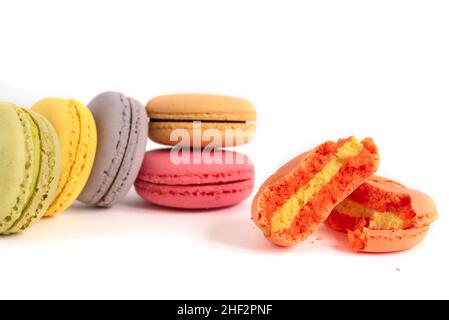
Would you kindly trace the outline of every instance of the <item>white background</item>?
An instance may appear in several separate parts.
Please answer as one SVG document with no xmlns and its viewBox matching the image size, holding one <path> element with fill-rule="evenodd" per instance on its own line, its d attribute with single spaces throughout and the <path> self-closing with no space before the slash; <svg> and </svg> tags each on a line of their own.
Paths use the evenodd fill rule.
<svg viewBox="0 0 449 320">
<path fill-rule="evenodd" d="M 320 298 L 449 298 L 448 180 L 449 34 L 449 3 L 445 1 L 233 1 L 91 1 L 0 1 L 0 40 L 0 98 L 28 105 L 45 96 L 74 97 L 86 103 L 103 90 L 119 90 L 144 102 L 155 95 L 184 92 L 202 92 L 241 96 L 253 101 L 258 109 L 258 133 L 255 142 L 238 150 L 248 154 L 256 165 L 258 185 L 288 159 L 326 140 L 353 135 L 374 137 L 383 158 L 379 173 L 431 194 L 438 205 L 440 216 L 423 243 L 414 249 L 403 253 L 371 255 L 350 253 L 344 236 L 323 228 L 306 242 L 291 249 L 276 248 L 266 241 L 250 220 L 251 199 L 233 208 L 207 212 L 185 212 L 156 208 L 141 201 L 133 191 L 121 205 L 109 210 L 91 209 L 78 203 L 56 218 L 43 220 L 22 235 L 0 238 L 0 298 Z"/>
</svg>

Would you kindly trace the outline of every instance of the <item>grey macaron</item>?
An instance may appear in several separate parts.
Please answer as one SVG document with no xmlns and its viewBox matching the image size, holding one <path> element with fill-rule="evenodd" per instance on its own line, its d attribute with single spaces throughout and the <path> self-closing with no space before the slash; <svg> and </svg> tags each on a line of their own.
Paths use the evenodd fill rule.
<svg viewBox="0 0 449 320">
<path fill-rule="evenodd" d="M 78 199 L 87 204 L 102 207 L 109 207 L 114 205 L 126 196 L 133 184 L 137 176 L 144 157 L 148 131 L 148 118 L 144 107 L 141 103 L 118 92 L 105 92 L 94 98 L 88 106 L 96 121 L 98 140 L 95 162 L 89 179 Z"/>
</svg>

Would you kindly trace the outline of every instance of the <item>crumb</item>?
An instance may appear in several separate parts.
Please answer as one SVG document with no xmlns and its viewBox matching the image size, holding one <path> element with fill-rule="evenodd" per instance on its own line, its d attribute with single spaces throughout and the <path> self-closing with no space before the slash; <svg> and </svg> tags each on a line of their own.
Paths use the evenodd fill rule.
<svg viewBox="0 0 449 320">
<path fill-rule="evenodd" d="M 319 241 L 323 240 L 323 238 L 322 237 L 318 237 L 314 240 Z"/>
<path fill-rule="evenodd" d="M 397 270 L 398 272 L 402 270 L 400 268 L 396 268 L 396 272 Z"/>
<path fill-rule="evenodd" d="M 311 244 L 314 244 L 314 241 L 311 241 Z"/>
</svg>

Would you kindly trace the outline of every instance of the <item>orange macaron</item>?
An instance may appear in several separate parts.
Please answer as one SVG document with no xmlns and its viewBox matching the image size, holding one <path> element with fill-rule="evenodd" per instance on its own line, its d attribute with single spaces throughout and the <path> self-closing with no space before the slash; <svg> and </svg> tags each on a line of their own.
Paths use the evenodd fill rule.
<svg viewBox="0 0 449 320">
<path fill-rule="evenodd" d="M 329 226 L 336 231 L 347 232 L 350 246 L 354 251 L 378 253 L 402 251 L 413 247 L 422 241 L 426 235 L 430 225 L 438 216 L 435 202 L 428 196 L 421 192 L 409 189 L 397 182 L 377 176 L 373 176 L 368 179 L 358 188 L 335 208 L 325 222 Z"/>
<path fill-rule="evenodd" d="M 263 184 L 254 199 L 252 207 L 252 218 L 268 240 L 280 246 L 291 246 L 302 241 L 312 234 L 328 216 L 334 207 L 348 196 L 378 169 L 379 159 L 377 148 L 371 139 L 366 139 L 360 142 L 354 137 L 335 142 L 331 141 L 324 143 L 312 150 L 300 155 L 283 166 Z"/>
</svg>

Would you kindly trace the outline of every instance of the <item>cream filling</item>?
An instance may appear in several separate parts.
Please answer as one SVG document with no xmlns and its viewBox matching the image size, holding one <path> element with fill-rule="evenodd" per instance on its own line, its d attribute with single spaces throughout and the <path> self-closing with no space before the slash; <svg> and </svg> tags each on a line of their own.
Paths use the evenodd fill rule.
<svg viewBox="0 0 449 320">
<path fill-rule="evenodd" d="M 297 191 L 292 197 L 279 208 L 276 210 L 271 219 L 270 227 L 265 230 L 265 234 L 279 233 L 290 228 L 293 221 L 300 211 L 324 186 L 330 182 L 332 178 L 336 175 L 346 162 L 346 159 L 358 155 L 363 150 L 363 146 L 357 139 L 353 138 L 338 149 L 333 159 L 304 186 Z"/>
<path fill-rule="evenodd" d="M 373 229 L 380 229 L 395 230 L 402 229 L 406 227 L 406 222 L 401 218 L 392 212 L 387 211 L 381 212 L 367 207 L 359 203 L 352 200 L 346 199 L 335 208 L 338 212 L 347 216 L 355 218 L 368 218 L 370 219 L 368 228 Z"/>
</svg>

